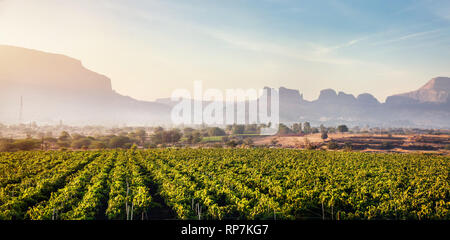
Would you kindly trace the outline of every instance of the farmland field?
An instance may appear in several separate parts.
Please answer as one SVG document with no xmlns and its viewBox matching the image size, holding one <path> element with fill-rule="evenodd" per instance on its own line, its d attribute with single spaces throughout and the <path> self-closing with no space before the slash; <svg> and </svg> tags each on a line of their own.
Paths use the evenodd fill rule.
<svg viewBox="0 0 450 240">
<path fill-rule="evenodd" d="M 305 220 L 316 219 L 336 220 L 351 219 L 445 219 L 450 220 L 450 157 L 424 154 L 384 154 L 349 152 L 307 151 L 284 149 L 153 149 L 149 150 L 122 150 L 65 152 L 61 151 L 0 153 L 0 219 L 9 220 L 25 219 L 38 220 L 106 219 L 117 220 L 178 219 L 297 219 Z"/>
</svg>

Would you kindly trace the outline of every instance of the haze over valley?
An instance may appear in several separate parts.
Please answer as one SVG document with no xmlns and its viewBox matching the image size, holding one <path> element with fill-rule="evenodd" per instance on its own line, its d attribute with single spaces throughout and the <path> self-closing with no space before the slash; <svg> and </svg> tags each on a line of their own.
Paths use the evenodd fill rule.
<svg viewBox="0 0 450 240">
<path fill-rule="evenodd" d="M 159 99 L 155 101 L 139 101 L 130 96 L 121 95 L 115 91 L 107 72 L 100 74 L 84 67 L 80 61 L 66 56 L 17 47 L 0 45 L 0 122 L 10 124 L 35 122 L 41 124 L 57 124 L 61 121 L 68 124 L 79 125 L 145 125 L 149 126 L 160 125 L 170 125 L 170 111 L 175 104 L 167 99 Z M 326 124 L 330 125 L 345 124 L 352 126 L 421 127 L 442 128 L 450 128 L 450 77 L 435 77 L 430 80 L 424 79 L 424 86 L 415 91 L 389 96 L 385 102 L 381 102 L 368 92 L 357 96 L 324 87 L 317 99 L 310 101 L 304 99 L 301 90 L 279 87 L 280 103 L 280 121 L 286 123 L 309 121 L 314 124 Z M 154 80 L 154 89 L 159 87 L 158 80 Z"/>
</svg>

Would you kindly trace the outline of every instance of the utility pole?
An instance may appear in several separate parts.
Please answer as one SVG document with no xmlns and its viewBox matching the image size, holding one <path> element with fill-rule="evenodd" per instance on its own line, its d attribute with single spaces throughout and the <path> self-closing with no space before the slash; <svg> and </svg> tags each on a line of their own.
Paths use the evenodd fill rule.
<svg viewBox="0 0 450 240">
<path fill-rule="evenodd" d="M 23 98 L 21 95 L 20 100 L 20 106 L 19 119 L 19 123 L 22 123 L 23 111 Z"/>
</svg>

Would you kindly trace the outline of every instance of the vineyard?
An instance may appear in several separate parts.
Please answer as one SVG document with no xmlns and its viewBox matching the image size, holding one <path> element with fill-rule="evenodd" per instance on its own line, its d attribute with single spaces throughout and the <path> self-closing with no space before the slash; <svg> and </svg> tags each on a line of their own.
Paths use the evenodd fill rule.
<svg viewBox="0 0 450 240">
<path fill-rule="evenodd" d="M 450 219 L 450 158 L 446 156 L 410 154 L 381 154 L 346 152 L 306 151 L 282 149 L 154 149 L 150 150 L 123 150 L 66 152 L 62 151 L 42 151 L 7 153 L 0 153 L 0 219 L 7 220 L 107 220 L 198 219 L 202 220 L 217 219 L 300 219 L 304 220 L 387 219 L 392 220 L 413 219 L 417 220 L 434 219 Z"/>
</svg>

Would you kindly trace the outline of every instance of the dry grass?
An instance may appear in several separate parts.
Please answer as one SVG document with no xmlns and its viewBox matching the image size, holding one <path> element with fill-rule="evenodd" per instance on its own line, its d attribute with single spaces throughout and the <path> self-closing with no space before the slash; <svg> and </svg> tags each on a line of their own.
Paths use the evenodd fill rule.
<svg viewBox="0 0 450 240">
<path fill-rule="evenodd" d="M 326 141 L 334 140 L 342 143 L 347 142 L 353 145 L 360 144 L 368 146 L 358 150 L 364 152 L 386 152 L 409 153 L 427 153 L 450 154 L 450 151 L 443 148 L 450 142 L 450 135 L 402 135 L 370 134 L 335 133 L 333 134 L 328 134 L 329 138 Z M 256 145 L 270 145 L 275 138 L 278 146 L 285 148 L 306 148 L 307 142 L 316 146 L 325 145 L 325 141 L 321 139 L 321 133 L 304 136 L 271 136 L 255 138 L 253 143 Z M 393 143 L 394 147 L 391 149 L 380 149 L 380 144 L 388 142 Z M 413 149 L 414 146 L 424 147 L 429 147 L 433 148 L 432 150 L 424 149 Z"/>
</svg>

